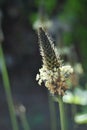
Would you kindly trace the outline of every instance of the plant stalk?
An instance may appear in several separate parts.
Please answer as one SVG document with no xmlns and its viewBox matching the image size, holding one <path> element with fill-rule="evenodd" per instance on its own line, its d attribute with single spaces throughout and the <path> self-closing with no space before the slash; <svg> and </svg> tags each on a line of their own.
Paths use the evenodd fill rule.
<svg viewBox="0 0 87 130">
<path fill-rule="evenodd" d="M 30 127 L 26 117 L 26 114 L 25 113 L 21 113 L 20 117 L 21 123 L 22 121 L 22 125 L 24 129 L 25 130 L 30 130 Z"/>
<path fill-rule="evenodd" d="M 5 91 L 8 105 L 10 116 L 12 124 L 13 130 L 18 130 L 18 125 L 15 112 L 14 105 L 13 103 L 11 91 L 9 78 L 8 75 L 7 69 L 4 56 L 2 46 L 0 42 L 0 64 L 2 76 L 3 84 Z"/>
<path fill-rule="evenodd" d="M 64 105 L 62 99 L 62 97 L 58 97 L 59 108 L 60 114 L 60 118 L 61 126 L 61 130 L 66 130 L 66 121 L 65 116 Z"/>
</svg>

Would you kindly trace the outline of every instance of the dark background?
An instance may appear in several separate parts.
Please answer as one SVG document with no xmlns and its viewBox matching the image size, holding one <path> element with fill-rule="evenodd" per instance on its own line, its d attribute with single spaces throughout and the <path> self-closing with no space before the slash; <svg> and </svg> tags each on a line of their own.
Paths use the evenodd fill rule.
<svg viewBox="0 0 87 130">
<path fill-rule="evenodd" d="M 6 61 L 8 71 L 11 84 L 12 93 L 14 102 L 18 103 L 22 103 L 25 107 L 26 109 L 26 113 L 28 121 L 32 130 L 50 130 L 50 118 L 48 100 L 48 92 L 46 88 L 44 86 L 40 87 L 36 81 L 36 75 L 38 71 L 41 66 L 41 57 L 39 51 L 37 33 L 32 27 L 34 22 L 38 17 L 38 9 L 40 5 L 40 1 L 28 0 L 0 0 L 0 7 L 3 15 L 2 18 L 2 28 L 4 36 L 4 40 L 2 44 Z M 85 0 L 71 0 L 73 1 L 65 0 L 47 0 L 49 1 L 45 1 L 46 11 L 49 18 L 53 20 L 57 19 L 59 20 L 61 19 L 66 22 L 67 20 L 67 25 L 73 26 L 72 27 L 69 33 L 64 33 L 64 44 L 67 45 L 73 44 L 75 45 L 75 49 L 78 57 L 78 62 L 79 60 L 82 64 L 85 72 L 85 75 L 87 71 L 87 42 L 87 8 L 87 1 Z M 1 75 L 0 76 L 0 129 L 3 130 L 10 130 L 12 129 L 8 109 L 5 93 L 3 86 Z M 69 121 L 69 125 L 70 129 L 73 129 L 73 121 L 70 116 L 71 112 L 71 111 L 68 112 Z M 86 125 L 78 125 L 75 130 L 85 130 L 87 129 Z M 58 128 L 59 130 L 60 128 L 59 117 L 59 111 L 57 110 Z M 20 128 L 21 129 L 23 129 L 20 120 L 18 116 L 18 120 Z M 70 106 L 70 105 L 66 108 L 70 110 Z M 85 77 L 84 82 L 86 82 L 86 76 Z M 55 104 L 58 110 L 56 102 Z M 55 32 L 53 35 L 54 35 L 55 38 Z"/>
</svg>

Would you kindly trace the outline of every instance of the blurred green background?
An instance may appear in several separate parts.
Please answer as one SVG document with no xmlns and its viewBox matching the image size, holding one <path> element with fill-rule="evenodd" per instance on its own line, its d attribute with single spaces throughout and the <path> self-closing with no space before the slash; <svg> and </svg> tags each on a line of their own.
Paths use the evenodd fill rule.
<svg viewBox="0 0 87 130">
<path fill-rule="evenodd" d="M 71 60 L 67 62 L 71 61 L 72 65 L 79 62 L 82 66 L 85 74 L 80 77 L 79 84 L 82 89 L 86 90 L 87 88 L 87 32 L 87 0 L 31 0 L 0 0 L 0 24 L 1 22 L 0 30 L 3 30 L 3 40 L 2 44 L 5 57 L 6 63 L 11 84 L 13 99 L 15 104 L 23 104 L 26 109 L 26 116 L 32 130 L 51 130 L 50 121 L 50 116 L 48 98 L 48 92 L 44 86 L 39 87 L 35 79 L 38 72 L 38 70 L 41 66 L 41 57 L 39 51 L 37 33 L 36 29 L 38 25 L 34 23 L 40 20 L 41 16 L 44 21 L 48 20 L 51 24 L 48 30 L 50 34 L 51 34 L 55 41 L 59 42 L 58 45 L 65 47 L 65 46 L 69 47 L 74 46 L 74 50 L 71 51 Z M 5 93 L 3 88 L 2 77 L 0 72 L 0 125 L 0 129 L 5 130 L 12 130 L 8 109 Z M 72 106 L 67 104 L 68 114 L 68 122 L 69 126 L 68 127 L 72 130 L 87 130 L 87 124 L 86 126 L 87 120 L 85 124 L 76 125 L 72 117 L 71 119 L 72 111 L 71 113 Z M 83 106 L 77 106 L 78 111 L 85 109 L 87 113 L 87 105 Z M 57 126 L 60 130 L 59 115 L 59 111 L 57 110 L 57 117 L 58 122 Z M 19 116 L 17 116 L 18 122 L 21 130 L 23 129 Z M 2 37 L 2 33 L 0 31 L 0 38 Z M 55 102 L 56 109 L 58 108 Z M 65 61 L 67 59 L 65 55 Z"/>
</svg>

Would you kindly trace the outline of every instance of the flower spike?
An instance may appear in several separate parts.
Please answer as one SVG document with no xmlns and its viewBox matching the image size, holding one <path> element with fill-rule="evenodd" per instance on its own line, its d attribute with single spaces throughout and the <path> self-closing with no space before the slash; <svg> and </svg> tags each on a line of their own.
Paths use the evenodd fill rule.
<svg viewBox="0 0 87 130">
<path fill-rule="evenodd" d="M 59 68 L 60 64 L 61 66 L 61 60 L 60 62 L 59 57 L 55 50 L 53 42 L 50 38 L 48 34 L 41 28 L 39 28 L 38 33 L 39 43 L 42 57 L 43 61 L 43 64 L 45 64 L 49 70 L 54 68 L 56 68 L 54 67 Z"/>
<path fill-rule="evenodd" d="M 52 93 L 54 95 L 59 95 L 63 96 L 68 87 L 66 83 L 66 81 L 69 77 L 73 71 L 72 67 L 69 65 L 65 66 L 62 64 L 62 60 L 61 60 L 56 48 L 55 49 L 54 44 L 50 37 L 47 33 L 46 30 L 40 27 L 38 31 L 38 35 L 40 50 L 42 58 L 43 64 L 41 69 L 39 69 L 40 74 L 37 74 L 36 79 L 41 86 L 42 81 L 43 82 L 44 82 L 46 87 L 47 87 L 51 94 Z"/>
</svg>

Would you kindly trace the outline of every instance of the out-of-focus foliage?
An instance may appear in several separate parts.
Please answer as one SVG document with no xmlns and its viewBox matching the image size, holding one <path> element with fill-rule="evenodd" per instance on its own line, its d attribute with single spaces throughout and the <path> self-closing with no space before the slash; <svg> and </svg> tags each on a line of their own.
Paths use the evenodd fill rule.
<svg viewBox="0 0 87 130">
<path fill-rule="evenodd" d="M 75 88 L 73 93 L 69 91 L 68 90 L 66 94 L 63 98 L 63 101 L 66 103 L 73 104 L 82 105 L 84 105 L 82 106 L 87 105 L 87 91 L 85 90 L 81 90 L 80 88 L 76 88 L 76 90 Z"/>
<path fill-rule="evenodd" d="M 65 5 L 64 6 L 64 11 L 60 17 L 64 18 L 62 19 L 66 19 L 70 22 L 68 23 L 71 24 L 73 28 L 71 29 L 71 33 L 65 33 L 64 36 L 64 43 L 67 44 L 71 44 L 73 43 L 77 45 L 75 46 L 78 46 L 80 54 L 80 58 L 81 58 L 80 60 L 82 61 L 84 69 L 85 69 L 86 72 L 87 70 L 87 57 L 86 59 L 87 51 L 87 19 L 86 15 L 87 9 L 87 0 L 72 0 L 74 1 L 67 0 Z"/>
<path fill-rule="evenodd" d="M 37 13 L 31 13 L 29 19 L 30 22 L 33 23 L 35 23 L 33 22 L 37 19 L 38 15 Z"/>
<path fill-rule="evenodd" d="M 45 7 L 48 14 L 52 13 L 52 12 L 56 5 L 57 1 L 58 0 L 44 0 L 46 1 L 42 0 L 36 0 L 35 3 L 37 7 L 39 6 L 41 2 L 43 2 Z"/>
<path fill-rule="evenodd" d="M 39 6 L 44 5 L 45 9 L 48 15 L 49 14 L 50 15 L 55 7 L 57 2 L 57 0 L 50 0 L 52 1 L 48 0 L 44 1 L 45 0 L 36 0 L 34 4 L 35 4 L 35 5 L 38 10 L 37 12 L 32 12 L 30 15 L 29 19 L 32 23 L 37 19 L 38 15 L 38 11 L 39 11 L 38 7 L 41 7 Z M 42 6 L 42 8 L 43 8 L 43 7 Z"/>
<path fill-rule="evenodd" d="M 84 114 L 79 114 L 75 115 L 74 119 L 77 124 L 87 124 L 87 113 L 82 113 Z"/>
</svg>

